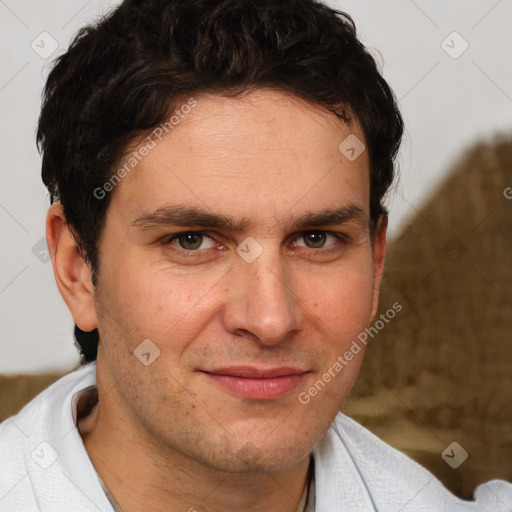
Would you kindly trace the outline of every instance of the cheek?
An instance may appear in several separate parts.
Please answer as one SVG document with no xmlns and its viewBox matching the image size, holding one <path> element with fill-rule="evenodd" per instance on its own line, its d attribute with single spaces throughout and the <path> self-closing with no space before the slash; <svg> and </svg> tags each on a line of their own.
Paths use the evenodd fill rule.
<svg viewBox="0 0 512 512">
<path fill-rule="evenodd" d="M 131 340 L 131 344 L 144 339 L 148 338 L 158 343 L 171 337 L 175 343 L 193 338 L 201 328 L 201 319 L 205 320 L 210 299 L 214 294 L 214 286 L 221 276 L 214 273 L 194 275 L 163 267 L 143 265 L 143 262 L 119 261 L 110 273 L 105 272 L 101 283 L 101 308 L 123 328 L 125 339 Z M 179 339 L 174 340 L 173 331 L 179 331 Z"/>
<path fill-rule="evenodd" d="M 366 328 L 371 318 L 373 299 L 374 284 L 372 268 L 370 263 L 364 261 L 358 265 L 342 271 L 334 271 L 327 275 L 318 275 L 312 279 L 308 277 L 305 289 L 309 290 L 307 303 L 312 304 L 311 308 L 317 317 L 323 321 L 333 337 L 340 343 L 345 343 Z"/>
<path fill-rule="evenodd" d="M 309 403 L 318 410 L 329 411 L 334 415 L 345 401 L 356 380 L 367 345 L 359 340 L 371 321 L 373 298 L 373 276 L 371 266 L 363 264 L 352 267 L 351 271 L 334 273 L 329 280 L 324 276 L 315 280 L 322 291 L 310 297 L 313 313 L 310 318 L 316 333 L 317 350 L 322 353 L 322 360 L 317 372 L 303 390 L 302 403 Z"/>
</svg>

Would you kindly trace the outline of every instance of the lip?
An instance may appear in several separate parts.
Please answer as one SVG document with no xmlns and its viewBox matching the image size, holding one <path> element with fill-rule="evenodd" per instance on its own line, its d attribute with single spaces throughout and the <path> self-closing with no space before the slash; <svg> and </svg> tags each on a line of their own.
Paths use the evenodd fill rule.
<svg viewBox="0 0 512 512">
<path fill-rule="evenodd" d="M 210 381 L 232 394 L 243 398 L 255 400 L 271 400 L 283 397 L 298 387 L 309 371 L 292 367 L 260 368 L 245 366 L 233 367 L 221 368 L 202 372 Z"/>
<path fill-rule="evenodd" d="M 237 366 L 235 367 L 227 367 L 210 370 L 204 370 L 206 373 L 218 375 L 223 375 L 237 377 L 262 379 L 285 376 L 302 374 L 307 372 L 307 370 L 294 367 L 285 367 L 261 368 L 250 366 Z"/>
</svg>

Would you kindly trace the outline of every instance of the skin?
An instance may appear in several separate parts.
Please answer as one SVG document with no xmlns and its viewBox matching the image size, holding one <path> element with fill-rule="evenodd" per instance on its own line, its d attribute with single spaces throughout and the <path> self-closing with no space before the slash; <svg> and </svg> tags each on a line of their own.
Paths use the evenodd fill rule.
<svg viewBox="0 0 512 512">
<path fill-rule="evenodd" d="M 307 404 L 300 403 L 297 395 L 311 387 L 369 324 L 375 313 L 384 262 L 386 222 L 383 218 L 372 238 L 369 229 L 369 158 L 366 150 L 352 162 L 337 147 L 350 133 L 366 141 L 357 121 L 350 126 L 316 106 L 279 91 L 262 88 L 238 99 L 198 94 L 198 104 L 115 188 L 99 245 L 100 260 L 97 287 L 92 286 L 90 268 L 80 256 L 59 205 L 52 206 L 47 217 L 47 236 L 57 283 L 77 325 L 84 330 L 99 329 L 100 340 L 97 363 L 98 406 L 81 424 L 82 437 L 94 466 L 124 511 L 197 511 L 295 512 L 306 483 L 307 468 L 312 447 L 326 432 L 351 389 L 360 367 L 363 350 Z M 267 366 L 297 366 L 308 371 L 297 390 L 274 400 L 248 400 L 213 384 L 201 370 L 235 365 Z M 162 243 L 172 235 L 204 228 L 160 224 L 143 228 L 132 225 L 137 218 L 158 208 L 181 203 L 250 222 L 242 232 L 212 229 L 203 238 Z M 361 209 L 362 217 L 340 224 L 309 228 L 320 235 L 320 241 L 307 235 L 307 229 L 290 229 L 291 220 L 306 212 L 349 205 Z M 133 353 L 143 339 L 150 339 L 161 353 L 153 363 L 145 367 Z M 250 235 L 264 251 L 249 264 L 235 250 Z M 345 235 L 345 241 L 333 237 L 328 231 Z M 183 256 L 195 250 L 196 257 Z"/>
</svg>

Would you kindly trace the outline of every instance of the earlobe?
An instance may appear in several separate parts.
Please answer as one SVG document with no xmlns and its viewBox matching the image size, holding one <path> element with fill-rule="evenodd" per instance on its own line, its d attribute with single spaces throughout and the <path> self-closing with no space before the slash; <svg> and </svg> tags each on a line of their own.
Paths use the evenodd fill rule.
<svg viewBox="0 0 512 512">
<path fill-rule="evenodd" d="M 386 237 L 388 222 L 388 217 L 384 213 L 379 220 L 373 236 L 372 247 L 373 245 L 373 260 L 374 282 L 373 300 L 371 318 L 373 319 L 377 312 L 379 301 L 379 297 L 380 287 L 384 270 L 385 259 L 386 255 Z"/>
<path fill-rule="evenodd" d="M 73 317 L 75 324 L 82 330 L 87 332 L 97 328 L 97 321 L 94 302 L 94 286 L 92 282 L 92 274 L 90 265 L 86 263 L 78 247 L 66 220 L 63 209 L 62 204 L 54 204 L 49 209 L 46 221 L 46 236 L 57 286 Z"/>
</svg>

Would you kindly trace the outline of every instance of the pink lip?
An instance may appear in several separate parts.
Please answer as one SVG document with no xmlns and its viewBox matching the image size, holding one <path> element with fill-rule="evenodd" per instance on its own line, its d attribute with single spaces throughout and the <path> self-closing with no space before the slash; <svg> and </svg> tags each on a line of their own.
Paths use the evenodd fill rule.
<svg viewBox="0 0 512 512">
<path fill-rule="evenodd" d="M 308 371 L 296 368 L 284 367 L 265 369 L 250 367 L 230 367 L 228 368 L 221 368 L 210 371 L 202 371 L 205 375 L 217 385 L 238 396 L 249 399 L 258 400 L 269 400 L 279 398 L 289 393 L 297 387 L 303 380 Z"/>
</svg>

